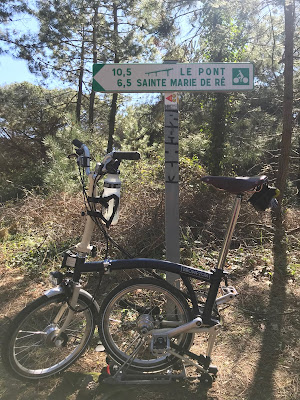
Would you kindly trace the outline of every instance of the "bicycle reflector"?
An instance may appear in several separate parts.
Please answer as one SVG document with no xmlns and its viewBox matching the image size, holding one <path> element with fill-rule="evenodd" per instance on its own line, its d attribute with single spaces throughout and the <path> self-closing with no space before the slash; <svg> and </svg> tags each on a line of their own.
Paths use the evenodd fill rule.
<svg viewBox="0 0 300 400">
<path fill-rule="evenodd" d="M 273 187 L 268 187 L 268 184 L 264 184 L 261 189 L 255 192 L 248 201 L 252 204 L 257 211 L 265 211 L 267 208 L 272 207 L 276 207 L 277 203 L 277 200 L 275 199 L 279 194 L 280 193 L 278 189 Z"/>
</svg>

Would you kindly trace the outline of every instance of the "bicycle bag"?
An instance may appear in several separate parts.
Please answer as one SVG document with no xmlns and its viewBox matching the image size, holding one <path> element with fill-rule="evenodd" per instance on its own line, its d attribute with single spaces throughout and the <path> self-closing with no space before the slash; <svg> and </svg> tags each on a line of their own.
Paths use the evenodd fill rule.
<svg viewBox="0 0 300 400">
<path fill-rule="evenodd" d="M 279 194 L 279 190 L 276 188 L 272 187 L 268 187 L 267 183 L 262 186 L 261 190 L 255 192 L 248 201 L 250 202 L 257 211 L 265 211 L 267 208 L 276 206 L 277 204 L 277 200 L 275 199 Z"/>
</svg>

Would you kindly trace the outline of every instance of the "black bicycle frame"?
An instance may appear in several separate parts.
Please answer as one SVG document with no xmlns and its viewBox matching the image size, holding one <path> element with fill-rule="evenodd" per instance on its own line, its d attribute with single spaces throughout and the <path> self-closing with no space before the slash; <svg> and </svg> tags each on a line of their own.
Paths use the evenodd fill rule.
<svg viewBox="0 0 300 400">
<path fill-rule="evenodd" d="M 211 315 L 221 281 L 227 274 L 222 270 L 218 269 L 211 271 L 206 271 L 181 264 L 160 260 L 152 259 L 138 258 L 136 259 L 131 259 L 87 262 L 81 264 L 76 267 L 77 274 L 93 272 L 102 272 L 107 273 L 118 270 L 140 269 L 147 270 L 158 270 L 177 274 L 182 280 L 186 287 L 192 303 L 194 316 L 195 317 L 199 315 L 199 309 L 196 295 L 193 289 L 189 279 L 190 278 L 206 282 L 210 284 L 208 295 L 205 305 L 203 314 L 201 316 L 203 323 L 210 325 L 216 322 L 211 320 Z"/>
<path fill-rule="evenodd" d="M 181 264 L 162 260 L 139 258 L 133 259 L 97 261 L 95 262 L 84 262 L 83 258 L 79 259 L 77 258 L 73 277 L 74 281 L 79 281 L 80 273 L 96 272 L 96 271 L 105 273 L 116 270 L 137 269 L 143 269 L 158 270 L 175 273 L 180 276 L 188 291 L 193 307 L 194 317 L 199 316 L 199 309 L 196 295 L 188 278 L 192 278 L 209 283 L 210 285 L 203 311 L 201 315 L 204 324 L 212 325 L 216 323 L 212 318 L 212 312 L 217 296 L 221 281 L 226 278 L 227 273 L 223 269 L 228 251 L 239 213 L 241 205 L 242 195 L 238 193 L 234 204 L 231 217 L 229 221 L 227 231 L 224 238 L 222 249 L 221 249 L 216 269 L 210 271 L 206 271 Z"/>
</svg>

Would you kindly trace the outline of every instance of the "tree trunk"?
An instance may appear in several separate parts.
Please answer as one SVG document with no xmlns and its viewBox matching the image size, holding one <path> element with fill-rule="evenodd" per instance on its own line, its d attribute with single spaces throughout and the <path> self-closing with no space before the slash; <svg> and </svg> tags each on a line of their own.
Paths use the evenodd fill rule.
<svg viewBox="0 0 300 400">
<path fill-rule="evenodd" d="M 80 57 L 80 66 L 79 73 L 78 90 L 76 108 L 76 123 L 80 123 L 81 112 L 82 98 L 83 79 L 84 69 L 84 59 L 85 51 L 84 32 L 84 26 L 82 29 L 82 41 Z"/>
<path fill-rule="evenodd" d="M 109 133 L 108 138 L 107 153 L 111 152 L 113 148 L 113 140 L 115 128 L 115 124 L 117 109 L 117 105 L 118 93 L 113 93 L 110 111 L 109 118 Z M 120 61 L 118 54 L 117 44 L 118 38 L 118 16 L 117 11 L 118 11 L 117 7 L 115 3 L 113 3 L 113 8 L 114 30 L 114 35 L 113 39 L 114 43 L 114 63 L 119 63 Z"/>
<path fill-rule="evenodd" d="M 291 149 L 291 143 L 293 123 L 293 49 L 294 29 L 295 13 L 294 15 L 295 4 L 294 0 L 286 0 L 284 8 L 285 16 L 285 58 L 284 81 L 283 110 L 283 127 L 282 132 L 281 147 L 276 185 L 280 190 L 280 194 L 278 198 L 279 206 L 274 210 L 273 217 L 273 221 L 275 229 L 274 242 L 274 280 L 276 276 L 279 279 L 286 274 L 287 262 L 287 251 L 285 229 L 282 208 L 282 201 L 287 181 L 289 169 L 289 160 Z"/>
<path fill-rule="evenodd" d="M 297 179 L 296 183 L 297 191 L 298 204 L 300 204 L 300 159 L 299 157 L 298 164 L 298 172 Z M 300 154 L 300 136 L 298 139 L 298 154 Z"/>
<path fill-rule="evenodd" d="M 98 10 L 99 6 L 97 2 L 95 5 L 94 11 L 93 22 L 93 33 L 92 37 L 93 53 L 93 63 L 96 64 L 97 62 L 97 41 L 98 21 Z M 89 124 L 90 130 L 93 130 L 94 118 L 94 108 L 95 96 L 95 92 L 92 88 L 92 90 L 90 94 L 89 113 Z"/>
<path fill-rule="evenodd" d="M 208 153 L 208 160 L 209 172 L 213 175 L 221 175 L 223 171 L 223 165 L 225 150 L 226 126 L 227 115 L 228 107 L 227 108 L 228 100 L 228 93 L 215 93 L 213 97 L 211 128 L 211 132 Z M 224 62 L 223 46 L 221 48 L 212 52 L 212 62 Z M 222 25 L 223 21 L 223 17 L 217 12 L 214 17 L 213 26 L 216 30 L 218 24 Z"/>
<path fill-rule="evenodd" d="M 212 113 L 211 131 L 211 135 L 209 147 L 209 170 L 212 175 L 222 175 L 222 167 L 224 156 L 225 142 L 225 138 L 227 106 L 227 94 L 223 93 L 217 93 L 214 99 L 214 103 Z"/>
<path fill-rule="evenodd" d="M 113 139 L 115 127 L 116 114 L 117 110 L 117 103 L 118 93 L 113 93 L 110 111 L 109 118 L 109 134 L 107 148 L 107 153 L 111 152 L 113 148 Z"/>
<path fill-rule="evenodd" d="M 294 20 L 295 16 L 294 12 L 295 6 L 294 0 L 286 0 L 284 9 L 285 11 L 285 58 L 284 81 L 283 113 L 283 124 L 280 154 L 277 178 L 276 185 L 281 192 L 279 198 L 279 212 L 281 213 L 282 200 L 287 180 L 289 169 L 289 160 L 291 149 L 291 143 L 293 124 L 293 63 L 294 29 Z"/>
</svg>

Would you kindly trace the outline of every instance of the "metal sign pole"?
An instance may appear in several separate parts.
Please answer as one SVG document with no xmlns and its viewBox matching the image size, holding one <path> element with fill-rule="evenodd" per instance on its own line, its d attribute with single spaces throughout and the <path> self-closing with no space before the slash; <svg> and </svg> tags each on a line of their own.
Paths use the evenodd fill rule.
<svg viewBox="0 0 300 400">
<path fill-rule="evenodd" d="M 165 229 L 166 251 L 166 260 L 174 262 L 180 262 L 180 240 L 179 217 L 179 163 L 178 144 L 179 128 L 178 105 L 178 97 L 177 93 L 165 94 Z M 176 274 L 171 273 L 167 273 L 167 281 L 176 286 L 178 277 Z"/>
</svg>

